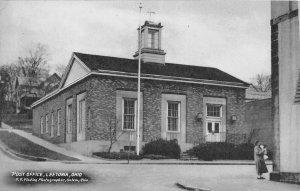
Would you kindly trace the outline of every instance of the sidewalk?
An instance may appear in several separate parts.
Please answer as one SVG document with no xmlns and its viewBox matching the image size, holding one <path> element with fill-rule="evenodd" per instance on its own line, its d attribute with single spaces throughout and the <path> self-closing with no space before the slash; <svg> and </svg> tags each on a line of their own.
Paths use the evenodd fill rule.
<svg viewBox="0 0 300 191">
<path fill-rule="evenodd" d="M 188 160 L 168 159 L 153 160 L 149 159 L 143 159 L 141 160 L 131 160 L 130 159 L 129 164 L 134 165 L 255 165 L 254 161 L 250 160 L 217 160 L 209 161 L 193 160 Z M 102 161 L 89 162 L 85 161 L 66 161 L 63 163 L 72 164 L 83 164 L 81 163 L 88 164 L 128 164 L 128 160 L 122 160 L 104 159 L 98 158 Z M 266 161 L 266 165 L 272 165 L 272 161 Z"/>
<path fill-rule="evenodd" d="M 70 151 L 51 143 L 32 135 L 31 133 L 28 133 L 24 131 L 10 128 L 8 129 L 6 129 L 0 128 L 0 131 L 6 131 L 14 133 L 27 139 L 34 143 L 53 151 L 67 156 L 79 159 L 80 161 L 89 162 L 87 163 L 96 162 L 105 162 L 100 159 L 93 158 L 84 156 L 74 152 Z"/>
</svg>

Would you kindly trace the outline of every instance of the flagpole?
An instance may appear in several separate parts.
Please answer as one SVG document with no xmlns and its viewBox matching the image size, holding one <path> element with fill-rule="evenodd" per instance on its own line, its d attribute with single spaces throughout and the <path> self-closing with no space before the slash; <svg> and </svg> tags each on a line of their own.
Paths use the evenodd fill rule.
<svg viewBox="0 0 300 191">
<path fill-rule="evenodd" d="M 139 17 L 139 44 L 138 48 L 139 48 L 138 67 L 138 90 L 137 107 L 137 138 L 136 151 L 137 155 L 139 155 L 140 145 L 140 112 L 140 85 L 141 61 L 141 45 L 142 47 L 141 40 L 141 25 L 140 23 L 141 17 L 142 3 L 140 3 L 139 10 L 140 8 Z"/>
</svg>

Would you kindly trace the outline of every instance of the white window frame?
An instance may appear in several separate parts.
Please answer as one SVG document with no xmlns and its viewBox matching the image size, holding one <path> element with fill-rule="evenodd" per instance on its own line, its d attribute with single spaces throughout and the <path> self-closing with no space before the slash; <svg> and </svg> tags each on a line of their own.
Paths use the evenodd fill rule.
<svg viewBox="0 0 300 191">
<path fill-rule="evenodd" d="M 52 112 L 51 115 L 51 121 L 50 132 L 50 136 L 53 137 L 54 135 L 53 128 L 54 130 L 54 112 Z"/>
<path fill-rule="evenodd" d="M 60 120 L 61 114 L 61 109 L 58 109 L 57 112 L 57 136 L 60 136 L 60 129 L 61 123 L 60 125 L 61 122 L 61 118 Z"/>
<path fill-rule="evenodd" d="M 137 115 L 137 99 L 133 98 L 131 98 L 123 97 L 122 100 L 122 130 L 125 131 L 136 131 Z M 134 129 L 124 129 L 124 111 L 125 107 L 124 102 L 126 100 L 134 100 Z"/>
<path fill-rule="evenodd" d="M 208 103 L 210 104 L 206 104 L 206 117 L 209 118 L 213 118 L 217 119 L 222 118 L 222 105 L 216 104 L 212 104 Z M 208 116 L 208 105 L 212 105 L 217 106 L 220 108 L 220 116 L 219 117 L 213 116 Z"/>
<path fill-rule="evenodd" d="M 44 123 L 43 116 L 41 116 L 40 119 L 40 133 L 43 134 L 44 132 Z"/>
<path fill-rule="evenodd" d="M 45 119 L 45 126 L 46 128 L 45 132 L 46 134 L 50 131 L 49 130 L 48 127 L 49 129 L 48 122 L 49 124 L 49 119 L 48 114 L 46 114 Z"/>
<path fill-rule="evenodd" d="M 167 100 L 166 111 L 166 118 L 167 116 L 166 123 L 166 132 L 171 133 L 180 133 L 181 127 L 181 119 L 180 121 L 181 117 L 181 102 L 175 101 L 171 101 Z M 169 119 L 168 112 L 168 107 L 169 103 L 177 103 L 178 105 L 178 118 L 177 131 L 173 131 L 168 129 L 168 117 Z"/>
<path fill-rule="evenodd" d="M 208 123 L 219 123 L 219 133 L 220 133 L 224 132 L 222 130 L 222 121 L 220 120 L 207 120 L 206 123 L 206 134 L 211 134 L 213 133 L 209 133 L 208 130 Z"/>
</svg>

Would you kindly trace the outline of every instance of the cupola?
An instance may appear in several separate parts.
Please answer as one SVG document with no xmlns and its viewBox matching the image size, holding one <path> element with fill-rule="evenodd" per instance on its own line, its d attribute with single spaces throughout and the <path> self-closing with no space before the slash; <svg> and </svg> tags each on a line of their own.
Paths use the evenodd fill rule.
<svg viewBox="0 0 300 191">
<path fill-rule="evenodd" d="M 157 24 L 151 21 L 145 21 L 144 25 L 142 26 L 141 27 L 141 60 L 145 63 L 157 63 L 164 64 L 165 62 L 165 54 L 166 54 L 163 49 L 162 51 L 161 44 L 161 32 L 163 27 L 160 22 Z M 138 60 L 139 52 L 139 51 L 136 51 L 133 57 Z M 138 30 L 138 34 L 140 34 L 139 29 Z"/>
</svg>

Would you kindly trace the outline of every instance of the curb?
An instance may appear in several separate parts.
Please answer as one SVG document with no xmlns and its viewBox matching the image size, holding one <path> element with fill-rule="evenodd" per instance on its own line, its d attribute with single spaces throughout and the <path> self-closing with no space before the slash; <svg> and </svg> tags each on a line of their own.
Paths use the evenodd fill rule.
<svg viewBox="0 0 300 191">
<path fill-rule="evenodd" d="M 220 163 L 214 162 L 210 163 L 206 162 L 200 163 L 202 162 L 194 163 L 188 163 L 170 162 L 136 162 L 130 161 L 128 164 L 127 160 L 115 161 L 109 160 L 111 161 L 99 162 L 94 162 L 76 161 L 59 161 L 66 164 L 112 164 L 131 165 L 252 165 L 254 166 L 256 164 L 252 163 L 226 163 L 218 162 Z M 269 164 L 269 163 L 266 165 L 272 165 L 271 163 Z"/>
</svg>

